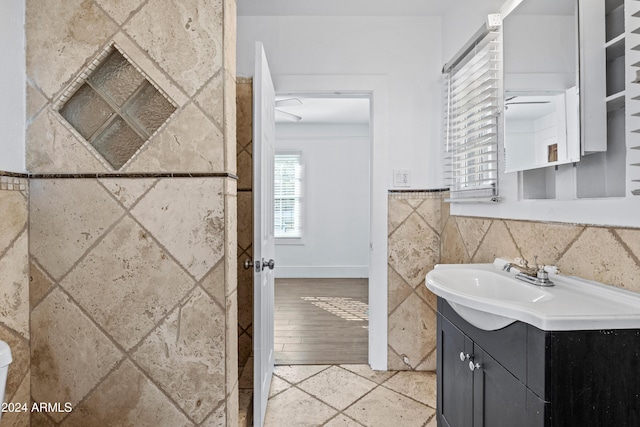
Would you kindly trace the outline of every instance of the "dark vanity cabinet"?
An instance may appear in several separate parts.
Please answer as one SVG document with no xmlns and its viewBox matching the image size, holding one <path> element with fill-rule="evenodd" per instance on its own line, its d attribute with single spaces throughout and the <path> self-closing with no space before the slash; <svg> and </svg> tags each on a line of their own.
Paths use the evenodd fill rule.
<svg viewBox="0 0 640 427">
<path fill-rule="evenodd" d="M 497 331 L 486 331 L 476 328 L 458 315 L 444 299 L 438 297 L 438 366 L 437 414 L 439 427 L 514 427 L 518 426 L 597 427 L 640 426 L 640 330 L 559 331 L 555 332 L 543 331 L 525 323 L 517 322 Z"/>
</svg>

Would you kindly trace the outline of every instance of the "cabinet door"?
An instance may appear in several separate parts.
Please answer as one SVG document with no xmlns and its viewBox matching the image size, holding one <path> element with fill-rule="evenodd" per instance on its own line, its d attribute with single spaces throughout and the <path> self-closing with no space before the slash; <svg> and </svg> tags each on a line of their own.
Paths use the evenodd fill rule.
<svg viewBox="0 0 640 427">
<path fill-rule="evenodd" d="M 438 370 L 439 374 L 437 378 L 438 384 L 438 419 L 440 427 L 472 427 L 472 421 L 473 376 L 469 368 L 469 359 L 461 360 L 460 354 L 467 355 L 472 355 L 473 345 L 470 339 L 440 315 L 438 315 Z"/>
<path fill-rule="evenodd" d="M 473 392 L 474 396 L 473 427 L 511 427 L 525 425 L 527 405 L 527 390 L 525 386 L 502 366 L 486 353 L 483 349 L 476 345 L 474 349 L 473 363 L 479 365 L 473 372 Z"/>
</svg>

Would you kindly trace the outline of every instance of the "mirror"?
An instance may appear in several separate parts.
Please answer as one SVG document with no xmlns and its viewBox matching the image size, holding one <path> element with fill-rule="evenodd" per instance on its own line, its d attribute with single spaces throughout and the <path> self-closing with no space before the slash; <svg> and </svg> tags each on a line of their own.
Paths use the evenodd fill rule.
<svg viewBox="0 0 640 427">
<path fill-rule="evenodd" d="M 580 161 L 580 133 L 579 108 L 577 0 L 524 0 L 503 20 L 505 119 L 505 172 L 514 172 Z"/>
</svg>

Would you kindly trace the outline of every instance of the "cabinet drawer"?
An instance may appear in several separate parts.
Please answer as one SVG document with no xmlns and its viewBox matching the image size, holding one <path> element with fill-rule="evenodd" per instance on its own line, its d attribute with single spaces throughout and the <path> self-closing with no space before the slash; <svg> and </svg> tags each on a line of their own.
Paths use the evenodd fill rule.
<svg viewBox="0 0 640 427">
<path fill-rule="evenodd" d="M 527 339 L 527 325 L 521 322 L 517 322 L 499 330 L 493 331 L 487 331 L 477 328 L 469 323 L 457 314 L 445 300 L 439 297 L 438 300 L 438 310 L 441 314 L 455 325 L 465 334 L 474 341 L 482 344 L 482 348 L 492 356 L 495 360 L 509 371 L 514 376 L 523 383 L 527 385 Z"/>
</svg>

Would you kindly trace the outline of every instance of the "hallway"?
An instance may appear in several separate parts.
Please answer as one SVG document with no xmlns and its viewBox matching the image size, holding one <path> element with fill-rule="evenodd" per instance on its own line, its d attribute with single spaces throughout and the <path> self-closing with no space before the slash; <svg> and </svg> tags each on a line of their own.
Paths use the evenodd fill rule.
<svg viewBox="0 0 640 427">
<path fill-rule="evenodd" d="M 368 362 L 368 279 L 276 279 L 275 289 L 274 320 L 275 365 L 300 364 L 359 364 Z"/>
<path fill-rule="evenodd" d="M 435 427 L 436 387 L 436 374 L 431 372 L 401 371 L 373 371 L 366 365 L 298 365 L 296 366 L 276 366 L 271 386 L 271 390 L 266 413 L 265 427 L 365 426 L 376 427 Z"/>
</svg>

